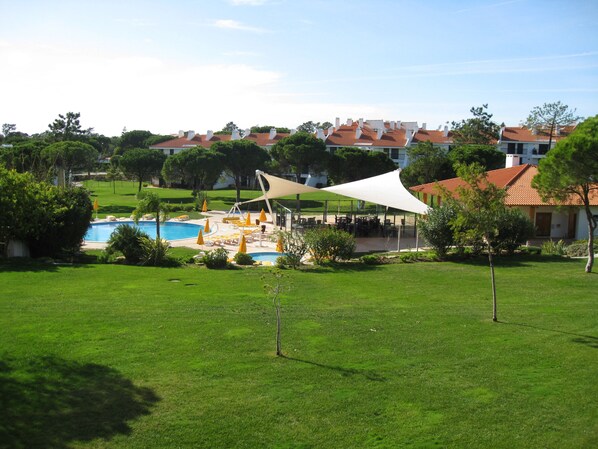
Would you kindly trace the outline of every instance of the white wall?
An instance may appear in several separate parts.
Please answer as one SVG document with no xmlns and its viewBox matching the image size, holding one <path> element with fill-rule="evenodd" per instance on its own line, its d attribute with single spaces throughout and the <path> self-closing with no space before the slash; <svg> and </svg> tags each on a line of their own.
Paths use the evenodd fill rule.
<svg viewBox="0 0 598 449">
<path fill-rule="evenodd" d="M 588 223 L 585 211 L 583 208 L 580 208 L 578 213 L 576 233 L 576 239 L 580 240 L 588 238 Z M 598 215 L 598 207 L 592 207 L 591 209 L 594 216 Z M 594 233 L 595 236 L 598 236 L 598 228 Z"/>
<path fill-rule="evenodd" d="M 550 238 L 555 239 L 562 239 L 567 238 L 568 232 L 568 224 L 569 216 L 567 210 L 563 213 L 555 210 L 553 207 L 537 207 L 534 213 L 545 213 L 552 212 L 551 225 L 551 231 Z"/>
</svg>

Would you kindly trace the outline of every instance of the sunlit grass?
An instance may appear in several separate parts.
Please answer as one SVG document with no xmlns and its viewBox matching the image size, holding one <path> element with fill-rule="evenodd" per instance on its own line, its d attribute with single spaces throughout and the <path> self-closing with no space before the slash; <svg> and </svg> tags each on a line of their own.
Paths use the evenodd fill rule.
<svg viewBox="0 0 598 449">
<path fill-rule="evenodd" d="M 11 447 L 154 448 L 174 447 L 245 448 L 281 447 L 290 448 L 440 447 L 467 448 L 582 448 L 597 447 L 598 304 L 596 300 L 597 276 L 583 274 L 583 262 L 534 258 L 500 258 L 497 263 L 499 323 L 491 322 L 491 296 L 488 270 L 484 263 L 427 263 L 379 266 L 352 265 L 286 272 L 291 289 L 283 301 L 283 349 L 288 358 L 275 358 L 275 320 L 273 307 L 263 294 L 263 267 L 221 272 L 197 267 L 168 269 L 106 265 L 61 266 L 42 264 L 0 265 L 0 339 L 2 343 L 0 395 L 11 400 L 9 408 L 0 407 L 0 439 Z M 5 430 L 21 429 L 16 437 Z"/>
</svg>

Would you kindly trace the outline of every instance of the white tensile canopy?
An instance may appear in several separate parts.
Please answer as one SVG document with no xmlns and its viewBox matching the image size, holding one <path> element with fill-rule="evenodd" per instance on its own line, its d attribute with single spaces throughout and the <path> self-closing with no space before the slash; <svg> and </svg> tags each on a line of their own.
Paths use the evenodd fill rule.
<svg viewBox="0 0 598 449">
<path fill-rule="evenodd" d="M 404 187 L 400 179 L 400 169 L 380 175 L 356 181 L 325 188 L 323 190 L 369 202 L 378 204 L 400 210 L 411 212 L 418 214 L 428 214 L 429 207 L 414 196 Z"/>
<path fill-rule="evenodd" d="M 245 203 L 254 202 L 264 200 L 283 197 L 285 196 L 304 193 L 321 191 L 320 189 L 304 185 L 268 174 L 258 170 L 256 174 L 261 183 L 261 179 L 258 177 L 262 176 L 269 182 L 269 190 L 260 197 L 243 202 Z"/>
<path fill-rule="evenodd" d="M 263 196 L 244 202 L 246 203 L 264 200 L 269 204 L 268 200 L 285 196 L 323 190 L 360 200 L 419 214 L 428 214 L 428 206 L 416 198 L 403 186 L 399 176 L 400 169 L 385 174 L 322 189 L 314 188 L 273 176 L 260 171 L 255 172 L 259 180 L 261 175 L 268 181 L 270 189 L 266 192 L 262 184 Z"/>
</svg>

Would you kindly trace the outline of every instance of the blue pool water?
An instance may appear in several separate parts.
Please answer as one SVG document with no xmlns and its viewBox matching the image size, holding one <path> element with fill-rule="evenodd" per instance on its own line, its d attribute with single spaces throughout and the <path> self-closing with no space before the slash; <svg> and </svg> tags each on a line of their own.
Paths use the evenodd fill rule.
<svg viewBox="0 0 598 449">
<path fill-rule="evenodd" d="M 125 224 L 138 227 L 152 238 L 156 238 L 156 225 L 155 221 L 141 221 L 136 225 L 131 221 L 126 221 L 122 222 L 115 222 L 97 223 L 91 224 L 84 238 L 87 242 L 106 242 L 117 226 L 121 224 Z M 203 230 L 204 226 L 188 223 L 170 222 L 160 223 L 160 230 L 161 238 L 168 240 L 177 240 L 191 238 L 196 238 L 200 229 Z"/>
<path fill-rule="evenodd" d="M 275 252 L 263 252 L 259 253 L 248 253 L 253 259 L 254 261 L 259 262 L 263 262 L 265 261 L 275 263 L 277 258 L 285 255 L 286 254 Z"/>
</svg>

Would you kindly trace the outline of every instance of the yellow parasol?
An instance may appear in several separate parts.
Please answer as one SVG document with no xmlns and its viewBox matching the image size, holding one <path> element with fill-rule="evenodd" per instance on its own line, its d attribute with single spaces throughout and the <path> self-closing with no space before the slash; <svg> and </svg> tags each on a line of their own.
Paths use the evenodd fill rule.
<svg viewBox="0 0 598 449">
<path fill-rule="evenodd" d="M 250 212 L 248 212 L 247 215 L 245 223 L 246 226 L 250 226 L 251 224 L 251 219 Z"/>
<path fill-rule="evenodd" d="M 206 219 L 206 222 L 204 226 L 204 231 L 206 234 L 210 232 L 209 221 L 209 219 Z"/>
<path fill-rule="evenodd" d="M 277 241 L 276 250 L 277 252 L 282 253 L 284 252 L 283 241 L 282 237 L 280 236 L 279 236 Z"/>
<path fill-rule="evenodd" d="M 208 211 L 208 208 L 207 201 L 208 200 L 204 199 L 202 207 L 202 212 L 204 212 L 204 213 Z"/>
<path fill-rule="evenodd" d="M 95 200 L 94 198 L 93 209 L 96 213 L 99 209 L 99 203 L 97 197 Z"/>
<path fill-rule="evenodd" d="M 239 247 L 238 252 L 241 253 L 246 253 L 247 251 L 247 246 L 246 242 L 245 235 L 242 235 L 241 238 Z"/>
<path fill-rule="evenodd" d="M 260 223 L 263 223 L 267 221 L 267 217 L 264 209 L 262 207 L 259 218 Z"/>
<path fill-rule="evenodd" d="M 200 230 L 198 234 L 197 241 L 195 242 L 199 245 L 204 245 L 204 242 L 202 230 Z"/>
</svg>

